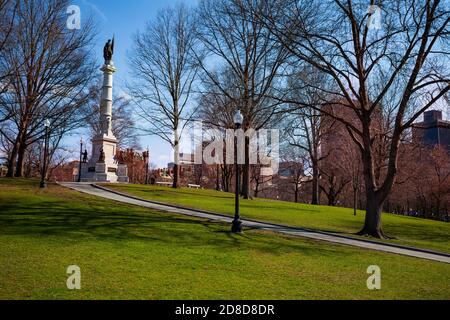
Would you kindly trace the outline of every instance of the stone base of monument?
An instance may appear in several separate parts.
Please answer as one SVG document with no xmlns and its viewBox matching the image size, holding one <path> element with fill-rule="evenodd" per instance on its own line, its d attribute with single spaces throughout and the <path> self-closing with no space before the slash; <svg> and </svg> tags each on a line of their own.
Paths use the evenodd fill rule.
<svg viewBox="0 0 450 320">
<path fill-rule="evenodd" d="M 105 163 L 98 162 L 95 166 L 95 171 L 94 180 L 97 182 L 108 182 L 108 177 L 106 164 Z"/>
<path fill-rule="evenodd" d="M 119 164 L 117 170 L 117 182 L 126 183 L 130 182 L 129 181 L 128 173 L 127 169 L 127 165 L 125 164 Z"/>
<path fill-rule="evenodd" d="M 101 162 L 97 162 L 94 166 L 88 163 L 82 165 L 82 175 L 81 182 L 89 182 L 122 183 L 128 183 L 129 181 L 127 168 L 127 164 L 106 163 Z M 74 176 L 75 181 L 77 181 L 78 175 L 76 177 Z"/>
<path fill-rule="evenodd" d="M 97 162 L 95 166 L 95 170 L 94 179 L 92 179 L 96 182 L 109 182 L 114 183 L 118 181 L 118 178 L 116 172 L 116 168 L 109 168 L 106 163 L 101 162 Z"/>
</svg>

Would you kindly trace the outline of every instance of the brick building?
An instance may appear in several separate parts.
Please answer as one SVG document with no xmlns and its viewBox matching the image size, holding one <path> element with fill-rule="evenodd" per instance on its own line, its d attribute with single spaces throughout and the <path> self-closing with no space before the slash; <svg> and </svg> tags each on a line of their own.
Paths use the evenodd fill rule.
<svg viewBox="0 0 450 320">
<path fill-rule="evenodd" d="M 423 122 L 417 123 L 413 125 L 412 130 L 413 141 L 429 147 L 434 147 L 438 145 L 445 147 L 450 152 L 450 121 L 446 121 L 442 119 L 442 111 L 436 110 L 431 110 L 424 113 L 424 117 Z"/>
</svg>

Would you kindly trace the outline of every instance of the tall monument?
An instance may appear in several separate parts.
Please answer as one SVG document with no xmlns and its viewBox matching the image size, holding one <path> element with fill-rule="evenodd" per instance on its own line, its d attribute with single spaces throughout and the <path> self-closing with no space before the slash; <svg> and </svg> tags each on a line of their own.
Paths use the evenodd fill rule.
<svg viewBox="0 0 450 320">
<path fill-rule="evenodd" d="M 103 81 L 101 99 L 98 131 L 92 140 L 92 150 L 91 157 L 88 163 L 83 166 L 82 173 L 82 181 L 107 182 L 128 182 L 127 169 L 126 164 L 117 163 L 115 156 L 117 152 L 117 140 L 112 131 L 113 75 L 116 70 L 112 58 L 114 51 L 114 38 L 106 43 L 103 50 L 104 64 L 100 70 L 103 72 Z"/>
</svg>

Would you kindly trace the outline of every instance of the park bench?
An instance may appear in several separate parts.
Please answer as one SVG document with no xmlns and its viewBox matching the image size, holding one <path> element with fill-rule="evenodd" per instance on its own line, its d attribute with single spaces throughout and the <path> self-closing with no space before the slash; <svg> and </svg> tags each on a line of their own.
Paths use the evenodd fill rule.
<svg viewBox="0 0 450 320">
<path fill-rule="evenodd" d="M 172 186 L 173 183 L 169 182 L 156 182 L 156 185 L 167 186 Z"/>
<path fill-rule="evenodd" d="M 188 184 L 188 188 L 192 188 L 199 189 L 202 187 L 200 185 L 192 184 Z"/>
</svg>

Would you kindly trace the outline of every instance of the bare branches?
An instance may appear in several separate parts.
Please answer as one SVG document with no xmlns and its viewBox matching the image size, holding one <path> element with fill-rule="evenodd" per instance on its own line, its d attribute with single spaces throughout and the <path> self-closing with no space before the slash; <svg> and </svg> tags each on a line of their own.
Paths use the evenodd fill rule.
<svg viewBox="0 0 450 320">
<path fill-rule="evenodd" d="M 330 77 L 334 83 L 336 97 L 343 97 L 340 104 L 353 110 L 355 117 L 335 117 L 346 127 L 349 134 L 359 148 L 363 160 L 367 203 L 366 226 L 362 232 L 382 237 L 380 218 L 382 205 L 393 185 L 397 171 L 398 148 L 404 133 L 421 114 L 439 101 L 450 89 L 450 40 L 450 9 L 446 1 L 434 0 L 412 1 L 403 0 L 390 2 L 366 1 L 314 1 L 274 0 L 278 6 L 285 9 L 278 12 L 260 12 L 259 18 L 278 41 L 284 45 L 300 64 L 305 64 Z M 375 29 L 368 25 L 374 17 L 373 9 L 378 10 L 381 20 Z M 391 120 L 387 126 L 377 125 L 384 116 Z M 318 89 L 330 93 L 329 86 L 321 87 L 319 83 Z"/>
<path fill-rule="evenodd" d="M 4 51 L 14 45 L 11 39 L 11 33 L 13 30 L 14 23 L 17 13 L 18 3 L 12 0 L 0 0 L 0 124 L 4 122 L 9 120 L 13 115 L 10 109 L 3 107 L 5 102 L 3 95 L 8 89 L 9 85 L 7 77 L 11 74 L 11 66 L 5 63 L 5 56 Z"/>
<path fill-rule="evenodd" d="M 125 149 L 123 148 L 139 149 L 139 144 L 136 125 L 131 108 L 131 99 L 125 95 L 119 95 L 115 94 L 113 98 L 112 130 L 115 137 L 116 137 L 119 148 Z M 101 87 L 102 89 L 101 79 L 99 78 L 96 83 L 91 86 L 89 92 L 89 100 L 86 106 L 82 112 L 84 112 L 84 117 L 89 128 L 92 138 L 100 131 L 99 113 L 100 114 Z"/>
<path fill-rule="evenodd" d="M 133 52 L 130 57 L 130 61 L 136 81 L 130 84 L 129 88 L 132 98 L 140 109 L 140 115 L 148 124 L 141 129 L 151 134 L 158 136 L 170 144 L 174 149 L 175 163 L 178 156 L 178 148 L 179 140 L 187 123 L 191 120 L 194 111 L 190 102 L 194 84 L 197 78 L 198 67 L 192 55 L 197 40 L 196 35 L 196 23 L 191 11 L 183 5 L 179 5 L 174 8 L 163 9 L 159 12 L 155 21 L 149 22 L 144 32 L 136 34 Z M 178 171 L 175 167 L 174 188 L 178 177 Z"/>
<path fill-rule="evenodd" d="M 171 137 L 174 131 L 182 128 L 184 120 L 188 120 L 193 110 L 188 110 L 188 104 L 197 72 L 191 53 L 196 42 L 194 18 L 186 7 L 181 5 L 176 7 L 160 11 L 155 21 L 149 22 L 145 31 L 136 34 L 135 39 L 134 51 L 130 57 L 130 62 L 137 80 L 128 86 L 133 98 L 141 109 L 141 116 L 148 122 L 148 126 L 145 130 L 160 137 L 168 142 L 173 146 L 174 142 Z"/>
<path fill-rule="evenodd" d="M 69 30 L 66 26 L 66 9 L 69 4 L 65 1 L 49 1 L 40 0 L 36 1 L 22 1 L 18 3 L 10 38 L 14 45 L 7 48 L 0 62 L 11 70 L 7 78 L 8 89 L 2 96 L 2 113 L 11 115 L 9 127 L 14 129 L 14 146 L 10 156 L 9 170 L 8 174 L 12 175 L 17 156 L 17 164 L 16 175 L 21 177 L 25 151 L 29 145 L 42 138 L 44 131 L 43 121 L 47 118 L 51 123 L 51 134 L 63 134 L 80 126 L 81 122 L 78 111 L 86 104 L 88 93 L 88 84 L 92 78 L 95 66 L 90 57 L 90 49 L 94 35 L 94 28 L 92 22 L 87 20 L 81 30 Z"/>
<path fill-rule="evenodd" d="M 199 10 L 201 25 L 199 38 L 202 44 L 202 51 L 197 56 L 207 84 L 203 90 L 207 92 L 214 90 L 216 95 L 221 95 L 231 103 L 227 104 L 235 109 L 240 108 L 244 116 L 244 128 L 252 128 L 256 130 L 267 124 L 280 108 L 280 104 L 272 98 L 279 84 L 282 68 L 288 56 L 287 50 L 276 41 L 256 17 L 254 11 L 248 10 L 251 3 L 247 1 L 229 1 L 225 0 L 215 1 L 206 0 L 201 2 Z M 259 1 L 260 9 L 268 10 L 264 3 Z M 213 66 L 210 61 L 214 61 Z"/>
<path fill-rule="evenodd" d="M 202 115 L 212 125 L 219 127 L 224 123 L 228 127 L 232 126 L 232 115 L 239 108 L 244 116 L 243 129 L 253 129 L 257 130 L 266 126 L 280 117 L 281 104 L 273 98 L 281 83 L 282 71 L 289 53 L 271 34 L 256 16 L 254 11 L 248 9 L 255 5 L 261 10 L 276 10 L 276 7 L 267 6 L 264 1 L 218 0 L 220 1 L 202 0 L 199 6 L 199 37 L 202 48 L 195 53 L 202 71 L 204 82 L 202 104 L 209 105 L 205 109 L 211 107 L 210 100 L 217 99 L 221 101 L 220 107 L 207 110 L 206 114 Z M 246 198 L 250 198 L 250 172 L 248 148 L 245 148 L 245 163 L 243 169 L 242 195 Z"/>
</svg>

